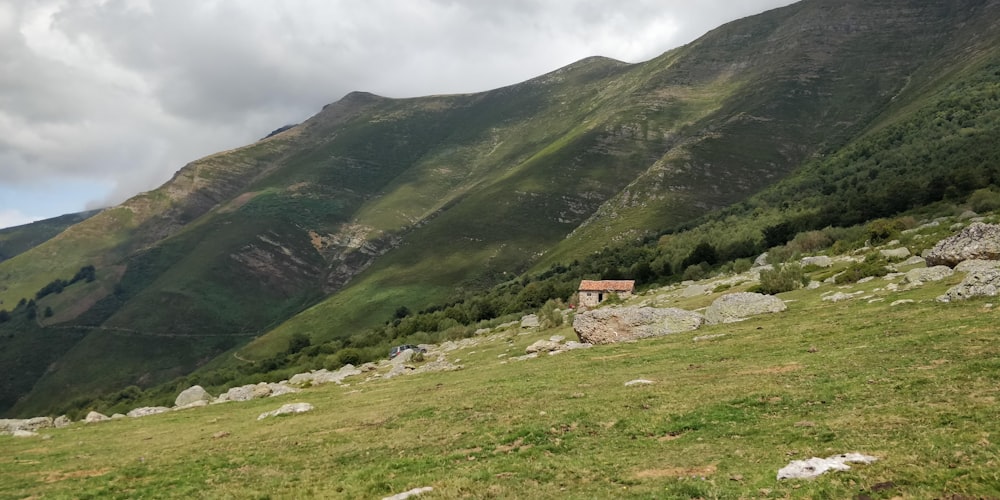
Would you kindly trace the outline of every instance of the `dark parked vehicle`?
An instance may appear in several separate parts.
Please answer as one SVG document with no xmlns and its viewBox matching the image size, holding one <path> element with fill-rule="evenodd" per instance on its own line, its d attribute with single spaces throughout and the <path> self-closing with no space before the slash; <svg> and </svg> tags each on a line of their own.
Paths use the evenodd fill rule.
<svg viewBox="0 0 1000 500">
<path fill-rule="evenodd" d="M 397 346 L 391 348 L 389 354 L 389 359 L 392 359 L 399 355 L 402 352 L 408 349 L 412 350 L 416 353 L 425 353 L 426 350 L 415 345 L 405 344 Z"/>
</svg>

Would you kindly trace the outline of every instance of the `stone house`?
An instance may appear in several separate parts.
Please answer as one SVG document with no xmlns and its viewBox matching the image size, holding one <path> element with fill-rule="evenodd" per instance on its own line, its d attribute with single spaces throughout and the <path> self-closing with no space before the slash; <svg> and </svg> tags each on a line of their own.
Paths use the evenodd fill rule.
<svg viewBox="0 0 1000 500">
<path fill-rule="evenodd" d="M 596 306 L 614 294 L 618 295 L 622 299 L 626 299 L 632 296 L 634 289 L 635 280 L 582 280 L 579 287 L 579 305 L 585 307 L 592 307 Z"/>
</svg>

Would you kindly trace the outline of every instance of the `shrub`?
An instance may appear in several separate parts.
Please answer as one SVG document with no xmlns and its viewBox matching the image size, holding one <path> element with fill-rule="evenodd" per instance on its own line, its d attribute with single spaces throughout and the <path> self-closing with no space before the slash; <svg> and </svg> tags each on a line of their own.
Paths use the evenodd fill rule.
<svg viewBox="0 0 1000 500">
<path fill-rule="evenodd" d="M 705 278 L 710 268 L 706 263 L 689 265 L 685 270 L 682 276 L 682 280 L 689 280 L 696 281 Z"/>
<path fill-rule="evenodd" d="M 797 253 L 812 253 L 827 248 L 833 243 L 833 239 L 826 233 L 822 231 L 807 231 L 796 235 L 795 237 L 787 246 Z"/>
<path fill-rule="evenodd" d="M 793 260 L 796 252 L 788 245 L 784 245 L 769 249 L 767 259 L 768 263 L 776 266 Z"/>
<path fill-rule="evenodd" d="M 791 263 L 774 269 L 761 271 L 760 276 L 760 284 L 757 288 L 759 293 L 770 294 L 775 294 L 790 291 L 800 287 L 805 283 L 807 279 L 801 266 L 796 263 Z"/>
<path fill-rule="evenodd" d="M 989 188 L 975 190 L 968 198 L 968 206 L 974 211 L 981 213 L 994 211 L 1000 209 L 1000 193 L 996 192 Z"/>
<path fill-rule="evenodd" d="M 866 277 L 878 277 L 888 275 L 888 269 L 886 269 L 887 261 L 880 253 L 874 253 L 869 255 L 861 262 L 852 264 L 842 273 L 836 276 L 835 281 L 836 284 L 854 283 Z"/>
<path fill-rule="evenodd" d="M 896 237 L 900 231 L 908 228 L 908 221 L 903 219 L 876 219 L 867 224 L 866 229 L 866 236 L 871 244 L 879 244 L 890 240 Z"/>
</svg>

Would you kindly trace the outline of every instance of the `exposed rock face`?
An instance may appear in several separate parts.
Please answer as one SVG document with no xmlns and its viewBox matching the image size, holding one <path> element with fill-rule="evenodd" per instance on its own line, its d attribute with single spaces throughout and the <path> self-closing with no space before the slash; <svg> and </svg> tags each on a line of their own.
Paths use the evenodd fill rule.
<svg viewBox="0 0 1000 500">
<path fill-rule="evenodd" d="M 960 284 L 948 290 L 944 295 L 937 297 L 937 300 L 941 302 L 948 302 L 982 296 L 997 296 L 1000 289 L 1000 269 L 981 269 L 970 272 Z"/>
<path fill-rule="evenodd" d="M 912 269 L 906 273 L 903 282 L 916 285 L 925 282 L 938 281 L 953 275 L 954 271 L 949 266 L 935 266 L 933 267 Z"/>
<path fill-rule="evenodd" d="M 170 408 L 164 407 L 140 407 L 142 408 L 137 408 L 130 411 L 126 414 L 128 417 L 137 418 L 166 412 L 170 411 Z"/>
<path fill-rule="evenodd" d="M 181 407 L 183 406 L 187 406 L 198 401 L 203 401 L 208 402 L 214 399 L 206 390 L 199 385 L 195 385 L 181 392 L 175 399 L 175 406 Z"/>
<path fill-rule="evenodd" d="M 269 417 L 283 415 L 302 413 L 311 411 L 315 408 L 309 403 L 291 403 L 282 406 L 275 410 L 263 413 L 258 416 L 257 420 L 261 420 Z"/>
<path fill-rule="evenodd" d="M 807 266 L 811 265 L 823 268 L 827 268 L 833 266 L 833 261 L 830 257 L 826 256 L 811 256 L 809 257 L 804 257 L 801 259 L 801 263 L 803 266 Z"/>
<path fill-rule="evenodd" d="M 777 480 L 792 479 L 810 479 L 829 471 L 843 471 L 850 470 L 849 462 L 869 464 L 878 460 L 876 457 L 855 453 L 848 453 L 839 455 L 832 456 L 825 459 L 814 457 L 807 460 L 799 460 L 793 461 L 778 471 Z"/>
<path fill-rule="evenodd" d="M 341 384 L 345 378 L 362 374 L 362 370 L 359 369 L 350 364 L 348 364 L 333 372 L 323 369 L 306 373 L 302 373 L 294 375 L 289 379 L 289 384 L 295 386 L 317 385 L 329 383 L 334 383 Z"/>
<path fill-rule="evenodd" d="M 103 422 L 111 419 L 105 415 L 95 411 L 90 411 L 84 419 L 84 422 L 89 423 Z"/>
<path fill-rule="evenodd" d="M 582 342 L 593 344 L 607 344 L 694 330 L 704 324 L 705 318 L 700 314 L 680 309 L 670 308 L 630 307 L 615 307 L 595 310 L 576 315 L 573 324 L 574 329 Z"/>
<path fill-rule="evenodd" d="M 787 307 L 783 301 L 775 296 L 746 292 L 739 292 L 721 296 L 712 303 L 706 311 L 705 316 L 710 324 L 728 323 L 741 321 L 753 316 L 785 311 Z"/>
<path fill-rule="evenodd" d="M 975 259 L 984 260 L 1000 260 L 1000 225 L 988 224 L 977 222 L 970 225 L 957 234 L 939 241 L 925 256 L 928 266 L 943 265 L 954 267 L 963 261 Z"/>
</svg>

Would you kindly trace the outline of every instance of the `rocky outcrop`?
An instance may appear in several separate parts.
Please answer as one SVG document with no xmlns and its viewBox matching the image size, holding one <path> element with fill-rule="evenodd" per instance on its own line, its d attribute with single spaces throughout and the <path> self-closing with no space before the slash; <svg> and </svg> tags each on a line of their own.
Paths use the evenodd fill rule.
<svg viewBox="0 0 1000 500">
<path fill-rule="evenodd" d="M 830 257 L 826 256 L 811 256 L 809 257 L 803 257 L 800 261 L 803 266 L 814 266 L 822 268 L 827 268 L 833 266 L 833 261 Z"/>
<path fill-rule="evenodd" d="M 957 234 L 942 240 L 929 251 L 925 257 L 928 266 L 943 265 L 954 267 L 963 261 L 976 259 L 983 260 L 1000 260 L 1000 225 L 976 222 L 970 225 Z"/>
<path fill-rule="evenodd" d="M 126 414 L 128 417 L 137 418 L 158 414 L 170 411 L 170 408 L 164 407 L 140 407 L 142 408 L 137 408 L 130 411 Z"/>
<path fill-rule="evenodd" d="M 670 308 L 635 307 L 613 307 L 589 311 L 575 316 L 573 327 L 581 341 L 592 344 L 607 344 L 665 335 L 697 329 L 705 323 L 705 318 L 700 314 L 680 309 Z"/>
<path fill-rule="evenodd" d="M 996 269 L 981 269 L 970 272 L 960 284 L 948 290 L 944 295 L 937 297 L 938 302 L 948 302 L 968 299 L 973 297 L 988 296 L 990 297 L 997 296 L 1000 289 L 1000 270 Z"/>
<path fill-rule="evenodd" d="M 739 292 L 721 296 L 708 307 L 705 313 L 706 320 L 711 324 L 729 323 L 741 321 L 757 315 L 781 312 L 788 308 L 783 301 L 775 296 L 748 292 Z"/>
<path fill-rule="evenodd" d="M 41 429 L 54 427 L 54 420 L 50 417 L 37 417 L 26 419 L 0 419 L 0 434 L 15 435 L 17 431 L 34 432 Z"/>
<path fill-rule="evenodd" d="M 526 353 L 549 352 L 558 350 L 562 347 L 560 343 L 549 340 L 542 339 L 528 346 L 525 350 Z"/>
<path fill-rule="evenodd" d="M 302 413 L 311 411 L 315 408 L 309 403 L 290 403 L 282 406 L 275 410 L 263 413 L 258 416 L 257 420 L 262 420 L 269 417 Z"/>
<path fill-rule="evenodd" d="M 954 274 L 954 272 L 949 266 L 935 266 L 933 267 L 912 269 L 906 273 L 903 282 L 908 284 L 917 285 L 921 284 L 925 282 L 939 281 Z"/>
<path fill-rule="evenodd" d="M 342 384 L 344 379 L 348 377 L 359 375 L 363 373 L 361 370 L 350 364 L 346 364 L 337 370 L 332 372 L 325 369 L 318 370 L 306 373 L 302 373 L 294 375 L 290 378 L 288 384 L 294 386 L 300 386 L 319 385 L 329 383 L 333 383 Z"/>
<path fill-rule="evenodd" d="M 232 401 L 248 401 L 254 399 L 279 396 L 285 394 L 299 392 L 296 388 L 280 383 L 262 383 L 246 385 L 229 389 L 226 393 L 221 394 L 213 403 L 220 403 Z"/>
<path fill-rule="evenodd" d="M 185 407 L 199 401 L 210 402 L 215 398 L 199 385 L 195 385 L 181 392 L 175 399 L 175 406 L 180 407 Z"/>
</svg>

